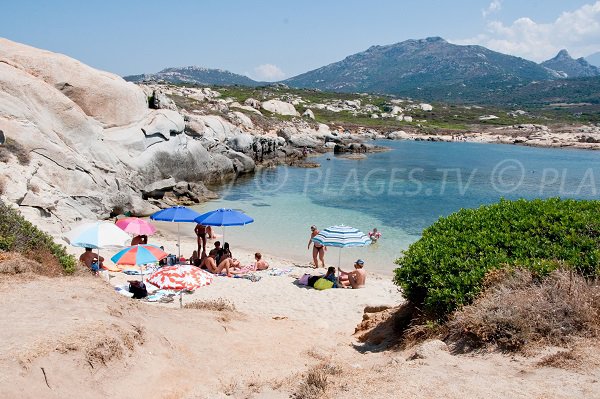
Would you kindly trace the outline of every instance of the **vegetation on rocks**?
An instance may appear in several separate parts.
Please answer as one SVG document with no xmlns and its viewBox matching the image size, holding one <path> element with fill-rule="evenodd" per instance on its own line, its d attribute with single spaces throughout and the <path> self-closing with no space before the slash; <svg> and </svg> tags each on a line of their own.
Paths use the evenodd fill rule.
<svg viewBox="0 0 600 399">
<path fill-rule="evenodd" d="M 11 155 L 15 156 L 21 165 L 28 165 L 30 161 L 30 155 L 26 148 L 16 141 L 11 139 L 7 139 L 3 145 L 0 145 L 0 162 L 7 163 L 10 159 Z"/>
<path fill-rule="evenodd" d="M 451 312 L 474 301 L 482 291 L 485 277 L 490 271 L 508 267 L 521 267 L 532 272 L 536 276 L 543 277 L 559 267 L 566 268 L 584 277 L 596 276 L 600 270 L 600 202 L 554 199 L 528 201 L 524 200 L 511 201 L 503 200 L 496 204 L 473 209 L 465 209 L 439 220 L 424 231 L 421 239 L 409 247 L 396 262 L 400 267 L 395 270 L 395 281 L 403 290 L 406 297 L 415 304 L 422 305 L 425 313 L 438 320 L 445 320 Z"/>
<path fill-rule="evenodd" d="M 76 267 L 76 261 L 74 257 L 68 254 L 63 246 L 55 243 L 51 236 L 43 232 L 26 220 L 14 209 L 0 201 L 0 252 L 17 252 L 32 260 L 44 264 L 58 263 L 63 271 L 68 274 L 73 273 Z"/>
</svg>

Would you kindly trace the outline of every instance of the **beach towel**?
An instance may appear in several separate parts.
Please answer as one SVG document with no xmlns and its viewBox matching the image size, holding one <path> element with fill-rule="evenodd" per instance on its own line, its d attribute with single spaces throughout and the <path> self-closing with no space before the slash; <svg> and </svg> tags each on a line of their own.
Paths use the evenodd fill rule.
<svg viewBox="0 0 600 399">
<path fill-rule="evenodd" d="M 121 272 L 122 270 L 122 268 L 118 265 L 108 265 L 104 263 L 101 268 L 112 272 Z"/>
<path fill-rule="evenodd" d="M 282 275 L 290 273 L 293 269 L 292 268 L 284 269 L 273 268 L 268 271 L 268 274 L 272 276 L 282 276 Z"/>
<path fill-rule="evenodd" d="M 298 284 L 301 285 L 308 285 L 309 277 L 312 275 L 308 274 L 304 274 L 303 276 L 298 279 Z"/>
<path fill-rule="evenodd" d="M 247 279 L 253 282 L 255 282 L 260 281 L 262 277 L 255 274 L 246 274 L 242 275 L 234 275 L 234 278 L 238 278 Z"/>
</svg>

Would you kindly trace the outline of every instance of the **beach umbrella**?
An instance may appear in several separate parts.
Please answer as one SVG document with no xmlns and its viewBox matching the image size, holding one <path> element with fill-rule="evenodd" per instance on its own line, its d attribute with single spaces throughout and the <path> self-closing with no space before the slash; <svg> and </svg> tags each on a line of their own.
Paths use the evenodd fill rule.
<svg viewBox="0 0 600 399">
<path fill-rule="evenodd" d="M 83 223 L 67 233 L 63 237 L 71 246 L 98 249 L 98 260 L 100 260 L 100 249 L 117 248 L 128 246 L 131 240 L 130 236 L 113 223 L 102 221 Z"/>
<path fill-rule="evenodd" d="M 196 218 L 201 215 L 199 213 L 191 209 L 184 206 L 175 206 L 170 208 L 164 209 L 157 212 L 150 216 L 150 219 L 158 221 L 177 222 L 178 230 L 178 262 L 181 257 L 180 246 L 180 229 L 179 222 L 194 222 Z"/>
<path fill-rule="evenodd" d="M 366 234 L 355 228 L 343 225 L 339 225 L 335 226 L 332 226 L 322 230 L 311 240 L 313 241 L 327 247 L 339 247 L 338 264 L 338 268 L 340 267 L 341 257 L 341 249 L 351 247 L 360 247 L 368 245 L 371 243 L 371 239 Z"/>
<path fill-rule="evenodd" d="M 113 223 L 100 221 L 81 224 L 64 235 L 64 239 L 71 245 L 77 247 L 85 247 L 98 249 L 113 248 L 119 248 L 128 245 L 132 238 Z"/>
<path fill-rule="evenodd" d="M 140 265 L 140 272 L 143 282 L 143 274 L 141 269 L 141 265 L 158 262 L 167 257 L 168 254 L 158 247 L 154 245 L 146 244 L 139 244 L 124 249 L 115 254 L 111 259 L 115 264 L 126 265 Z"/>
<path fill-rule="evenodd" d="M 203 214 L 197 217 L 195 221 L 200 224 L 207 226 L 223 226 L 223 241 L 225 241 L 225 226 L 242 226 L 254 222 L 254 219 L 244 213 L 243 212 L 231 209 L 220 208 Z"/>
<path fill-rule="evenodd" d="M 144 235 L 151 235 L 156 232 L 156 228 L 146 220 L 135 217 L 127 217 L 118 220 L 115 224 L 124 231 L 131 234 L 135 236 Z"/>
<path fill-rule="evenodd" d="M 176 265 L 163 267 L 153 273 L 147 278 L 147 282 L 161 289 L 180 290 L 180 306 L 182 306 L 182 296 L 183 290 L 191 290 L 211 284 L 213 281 L 213 275 L 193 265 Z"/>
</svg>

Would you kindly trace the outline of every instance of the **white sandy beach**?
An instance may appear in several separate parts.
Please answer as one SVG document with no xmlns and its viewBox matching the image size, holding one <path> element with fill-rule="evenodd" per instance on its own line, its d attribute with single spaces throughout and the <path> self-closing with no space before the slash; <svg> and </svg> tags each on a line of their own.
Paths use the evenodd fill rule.
<svg viewBox="0 0 600 399">
<path fill-rule="evenodd" d="M 198 289 L 192 294 L 185 294 L 183 298 L 184 304 L 196 300 L 212 300 L 222 298 L 232 302 L 241 313 L 270 317 L 281 317 L 308 323 L 338 332 L 351 333 L 356 325 L 362 320 L 363 309 L 367 306 L 397 306 L 403 301 L 401 293 L 391 280 L 391 276 L 385 276 L 373 273 L 368 274 L 366 287 L 358 290 L 346 289 L 332 289 L 320 291 L 294 284 L 296 279 L 306 273 L 317 275 L 326 273 L 324 268 L 315 269 L 309 264 L 311 252 L 307 251 L 307 258 L 305 263 L 280 258 L 272 254 L 263 253 L 263 257 L 270 265 L 269 270 L 253 273 L 261 277 L 256 283 L 246 279 L 215 276 L 213 284 Z M 177 253 L 177 241 L 176 228 L 172 231 L 174 224 L 168 229 L 164 228 L 165 223 L 161 223 L 159 232 L 149 238 L 149 243 L 164 246 L 167 252 Z M 181 241 L 181 250 L 182 256 L 188 257 L 196 247 L 195 238 L 190 236 L 188 230 L 193 229 L 193 224 L 181 223 L 181 230 L 186 232 Z M 127 284 L 128 280 L 140 279 L 140 276 L 130 275 L 118 272 L 110 272 L 110 283 L 114 286 Z M 232 242 L 232 252 L 243 266 L 254 262 L 254 253 L 237 249 Z M 105 250 L 100 252 L 107 263 L 116 250 Z M 148 303 L 149 306 L 179 307 L 179 301 L 168 304 L 156 304 Z M 83 251 L 77 248 L 68 248 L 76 256 Z M 342 269 L 351 270 L 353 265 L 342 265 Z M 207 245 L 211 248 L 216 239 L 211 239 Z M 271 275 L 274 269 L 278 270 L 280 275 Z M 147 284 L 148 290 L 156 290 L 154 286 Z"/>
</svg>

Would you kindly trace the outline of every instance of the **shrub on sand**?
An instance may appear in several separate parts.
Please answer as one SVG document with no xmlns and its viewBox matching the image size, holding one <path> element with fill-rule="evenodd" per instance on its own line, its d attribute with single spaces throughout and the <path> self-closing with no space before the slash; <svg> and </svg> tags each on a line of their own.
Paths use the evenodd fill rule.
<svg viewBox="0 0 600 399">
<path fill-rule="evenodd" d="M 74 257 L 68 254 L 63 246 L 55 243 L 51 236 L 43 232 L 22 217 L 19 212 L 0 201 L 0 251 L 9 251 L 18 252 L 24 255 L 24 256 L 37 262 L 47 264 L 51 270 L 50 263 L 57 262 L 65 273 L 73 273 L 76 268 L 76 261 Z"/>
<path fill-rule="evenodd" d="M 400 267 L 395 270 L 395 283 L 401 286 L 406 297 L 432 317 L 444 321 L 451 312 L 472 302 L 482 290 L 484 278 L 489 271 L 508 266 L 519 266 L 530 270 L 541 276 L 547 274 L 561 265 L 572 269 L 583 276 L 596 276 L 600 268 L 600 201 L 581 201 L 553 199 L 511 201 L 503 200 L 496 204 L 473 209 L 465 209 L 439 220 L 423 232 L 422 238 L 410 246 L 396 262 Z"/>
<path fill-rule="evenodd" d="M 473 303 L 454 313 L 446 324 L 448 338 L 469 348 L 492 344 L 503 350 L 514 351 L 538 345 L 566 346 L 575 339 L 600 337 L 600 286 L 595 282 L 589 282 L 571 270 L 559 269 L 542 278 L 527 270 L 517 268 L 496 273 L 491 284 Z M 553 360 L 563 359 L 564 354 Z"/>
</svg>

